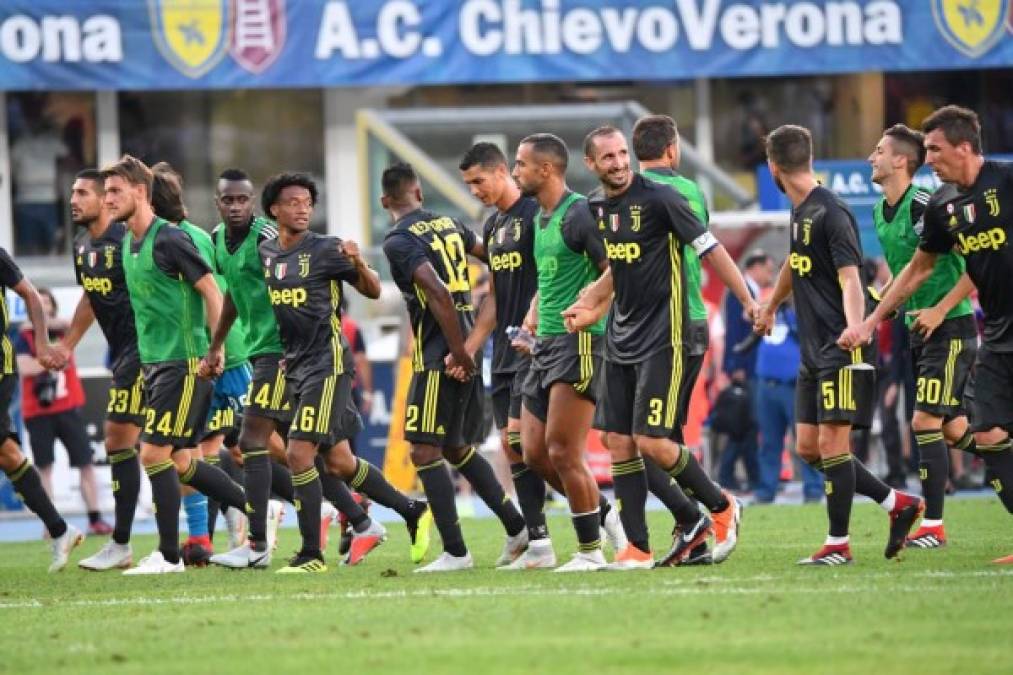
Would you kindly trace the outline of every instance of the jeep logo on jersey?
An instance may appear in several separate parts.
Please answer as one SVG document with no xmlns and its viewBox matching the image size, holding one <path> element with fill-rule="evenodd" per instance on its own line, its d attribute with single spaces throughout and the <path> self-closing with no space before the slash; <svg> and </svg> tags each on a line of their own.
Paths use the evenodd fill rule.
<svg viewBox="0 0 1013 675">
<path fill-rule="evenodd" d="M 113 289 L 112 282 L 109 278 L 101 277 L 90 277 L 86 275 L 82 275 L 81 281 L 85 291 L 97 293 L 104 296 L 112 292 Z"/>
<path fill-rule="evenodd" d="M 290 305 L 295 308 L 299 307 L 307 301 L 307 292 L 305 288 L 295 288 L 293 289 L 284 289 L 280 290 L 274 289 L 270 289 L 269 294 L 272 305 Z"/>
<path fill-rule="evenodd" d="M 254 74 L 260 74 L 273 64 L 282 52 L 286 38 L 286 21 L 285 0 L 231 0 L 233 11 L 233 28 L 229 51 L 235 61 L 244 69 Z"/>
<path fill-rule="evenodd" d="M 520 253 L 516 251 L 491 256 L 490 261 L 490 265 L 494 271 L 511 271 L 520 268 L 522 264 L 522 258 Z"/>
<path fill-rule="evenodd" d="M 812 272 L 812 259 L 808 256 L 792 252 L 789 257 L 789 263 L 790 269 L 797 271 L 799 275 L 804 277 Z"/>
<path fill-rule="evenodd" d="M 641 255 L 640 245 L 635 242 L 612 244 L 606 240 L 605 244 L 607 257 L 611 260 L 619 260 L 631 263 L 639 259 Z"/>
<path fill-rule="evenodd" d="M 1005 245 L 1007 241 L 1007 236 L 1005 232 L 1002 228 L 997 227 L 977 234 L 967 235 L 958 232 L 958 246 L 961 253 L 966 256 L 970 253 L 988 250 L 996 251 L 1001 247 Z"/>
</svg>

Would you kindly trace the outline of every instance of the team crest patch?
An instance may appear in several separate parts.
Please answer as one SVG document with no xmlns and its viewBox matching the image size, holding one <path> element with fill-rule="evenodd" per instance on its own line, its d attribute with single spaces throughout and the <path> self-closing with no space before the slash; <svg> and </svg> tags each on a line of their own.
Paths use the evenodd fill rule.
<svg viewBox="0 0 1013 675">
<path fill-rule="evenodd" d="M 505 228 L 500 228 L 497 232 L 496 236 L 496 240 L 498 244 L 502 245 L 504 243 L 506 231 Z"/>
<path fill-rule="evenodd" d="M 114 265 L 114 261 L 115 247 L 111 246 L 105 246 L 104 249 L 105 265 L 106 269 L 112 269 Z"/>
<path fill-rule="evenodd" d="M 287 263 L 277 263 L 275 266 L 275 278 L 280 280 L 285 278 L 287 269 Z"/>
<path fill-rule="evenodd" d="M 515 242 L 519 242 L 521 237 L 522 225 L 522 220 L 516 217 L 513 221 L 513 238 Z"/>
<path fill-rule="evenodd" d="M 1010 0 L 932 0 L 933 17 L 938 29 L 945 39 L 958 51 L 971 58 L 979 57 L 991 49 L 1004 34 L 1010 10 Z"/>
<path fill-rule="evenodd" d="M 156 45 L 163 56 L 173 67 L 188 77 L 196 79 L 204 75 L 221 60 L 231 40 L 231 0 L 148 0 L 153 35 Z"/>
<path fill-rule="evenodd" d="M 241 67 L 254 74 L 260 74 L 273 64 L 282 52 L 286 38 L 286 15 L 285 0 L 231 0 L 234 21 L 229 51 L 233 58 Z"/>
<path fill-rule="evenodd" d="M 91 268 L 95 268 L 97 263 L 97 251 L 90 251 L 88 254 L 88 266 Z"/>
<path fill-rule="evenodd" d="M 300 277 L 304 278 L 309 275 L 310 267 L 310 254 L 300 254 L 298 257 L 298 271 Z"/>
<path fill-rule="evenodd" d="M 974 204 L 967 204 L 962 209 L 964 220 L 969 224 L 974 224 L 976 217 L 976 213 Z"/>
<path fill-rule="evenodd" d="M 620 225 L 620 221 L 619 214 L 609 214 L 609 220 L 610 226 L 613 232 L 618 232 Z"/>
</svg>

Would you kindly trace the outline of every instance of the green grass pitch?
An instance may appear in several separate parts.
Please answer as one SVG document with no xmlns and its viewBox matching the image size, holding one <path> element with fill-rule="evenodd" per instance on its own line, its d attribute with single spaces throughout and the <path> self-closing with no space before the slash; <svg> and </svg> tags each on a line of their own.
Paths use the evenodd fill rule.
<svg viewBox="0 0 1013 675">
<path fill-rule="evenodd" d="M 994 498 L 951 501 L 946 508 L 950 546 L 939 551 L 904 551 L 899 562 L 882 559 L 888 520 L 880 509 L 867 503 L 855 507 L 852 542 L 856 563 L 848 568 L 797 568 L 793 562 L 817 548 L 826 529 L 822 506 L 746 508 L 740 548 L 721 566 L 569 575 L 497 572 L 491 567 L 502 542 L 502 531 L 494 520 L 467 520 L 462 524 L 479 568 L 473 571 L 423 577 L 412 574 L 403 527 L 391 523 L 389 541 L 357 568 L 340 568 L 332 539 L 327 574 L 283 577 L 267 572 L 207 569 L 160 577 L 126 578 L 117 573 L 90 573 L 71 566 L 59 575 L 47 575 L 48 550 L 42 542 L 0 545 L 0 672 L 101 673 L 445 673 L 663 673 L 1011 673 L 1013 664 L 1013 568 L 989 564 L 990 559 L 1013 552 L 1009 517 Z M 575 548 L 567 518 L 553 515 L 550 522 L 561 563 Z M 649 514 L 656 552 L 666 548 L 670 519 L 662 513 Z M 297 532 L 284 530 L 278 553 L 296 548 Z M 134 541 L 135 555 L 148 553 L 155 539 L 147 535 Z M 102 545 L 96 537 L 75 553 L 72 564 Z"/>
</svg>

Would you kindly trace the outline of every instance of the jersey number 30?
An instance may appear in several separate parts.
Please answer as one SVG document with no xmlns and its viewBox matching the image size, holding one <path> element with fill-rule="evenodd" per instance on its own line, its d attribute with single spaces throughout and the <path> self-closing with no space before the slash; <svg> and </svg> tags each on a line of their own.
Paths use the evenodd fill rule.
<svg viewBox="0 0 1013 675">
<path fill-rule="evenodd" d="M 470 285 L 468 274 L 466 253 L 463 238 L 459 233 L 453 232 L 444 239 L 436 235 L 429 246 L 440 254 L 448 278 L 447 287 L 450 292 L 466 292 L 470 290 Z"/>
</svg>

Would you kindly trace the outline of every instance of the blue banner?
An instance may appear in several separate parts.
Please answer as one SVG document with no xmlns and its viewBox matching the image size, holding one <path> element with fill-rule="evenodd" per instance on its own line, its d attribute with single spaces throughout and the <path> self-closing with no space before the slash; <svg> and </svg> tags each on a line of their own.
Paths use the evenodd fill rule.
<svg viewBox="0 0 1013 675">
<path fill-rule="evenodd" d="M 882 197 L 882 188 L 871 181 L 871 167 L 868 161 L 858 160 L 820 160 L 812 162 L 814 169 L 821 183 L 842 198 L 855 215 L 859 228 L 863 252 L 866 257 L 882 256 L 882 251 L 873 222 L 873 208 Z M 788 210 L 792 207 L 788 198 L 776 186 L 766 164 L 757 168 L 757 191 L 760 207 L 764 210 Z M 913 178 L 915 184 L 933 191 L 941 184 L 938 178 L 928 166 L 922 166 Z M 1004 161 L 1013 160 L 1013 155 L 995 155 L 988 158 Z"/>
<path fill-rule="evenodd" d="M 368 2 L 329 0 L 4 0 L 0 9 L 0 90 L 60 89 L 161 89 L 347 86 L 621 80 L 666 81 L 704 77 L 731 77 L 853 72 L 996 68 L 1013 65 L 1011 0 L 384 0 Z"/>
</svg>

